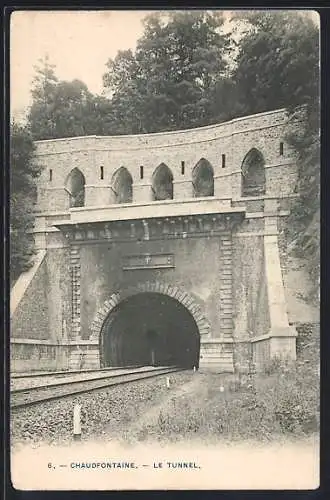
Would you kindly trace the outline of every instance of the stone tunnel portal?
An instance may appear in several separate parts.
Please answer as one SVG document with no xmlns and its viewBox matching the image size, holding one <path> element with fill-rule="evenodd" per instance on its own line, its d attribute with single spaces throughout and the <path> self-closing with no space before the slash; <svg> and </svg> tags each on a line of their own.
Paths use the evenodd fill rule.
<svg viewBox="0 0 330 500">
<path fill-rule="evenodd" d="M 198 367 L 199 361 L 200 337 L 197 325 L 191 313 L 177 300 L 164 294 L 143 292 L 132 296 L 122 301 L 110 312 L 103 325 L 100 338 L 100 351 L 101 363 L 103 367 L 112 366 L 152 365 L 157 366 L 177 365 L 186 368 Z"/>
</svg>

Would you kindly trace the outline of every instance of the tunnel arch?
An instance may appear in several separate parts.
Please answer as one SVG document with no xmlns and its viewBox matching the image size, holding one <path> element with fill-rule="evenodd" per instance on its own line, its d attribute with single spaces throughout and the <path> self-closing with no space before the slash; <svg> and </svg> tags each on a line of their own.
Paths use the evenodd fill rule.
<svg viewBox="0 0 330 500">
<path fill-rule="evenodd" d="M 69 208 L 77 207 L 81 207 L 85 205 L 85 178 L 83 174 L 79 168 L 76 167 L 71 170 L 66 179 L 65 184 L 65 189 L 69 196 Z"/>
<path fill-rule="evenodd" d="M 204 158 L 201 158 L 197 163 L 194 168 L 192 172 L 192 181 L 193 185 L 194 197 L 214 196 L 214 170 L 210 162 Z"/>
<path fill-rule="evenodd" d="M 139 292 L 122 299 L 107 315 L 102 325 L 99 338 L 100 363 L 102 367 L 113 366 L 151 365 L 158 366 L 174 365 L 192 369 L 199 366 L 200 344 L 200 334 L 195 319 L 188 309 L 180 303 L 177 299 L 161 293 L 148 291 L 149 292 Z"/>
<path fill-rule="evenodd" d="M 242 196 L 256 196 L 261 195 L 265 193 L 266 186 L 265 169 L 265 162 L 264 157 L 260 151 L 256 148 L 252 148 L 245 156 L 243 160 L 241 169 L 242 177 Z"/>
<path fill-rule="evenodd" d="M 137 287 L 132 287 L 120 292 L 113 293 L 101 306 L 97 311 L 95 316 L 91 325 L 91 331 L 90 340 L 98 340 L 100 335 L 103 324 L 110 312 L 123 300 L 138 293 L 149 292 L 159 293 L 174 298 L 186 308 L 194 318 L 201 337 L 210 334 L 210 325 L 200 305 L 194 297 L 182 289 L 166 283 L 156 281 L 154 282 L 148 282 L 139 284 Z"/>
<path fill-rule="evenodd" d="M 161 163 L 155 170 L 152 177 L 152 197 L 154 201 L 170 199 L 173 199 L 173 174 L 171 170 L 165 163 Z"/>
<path fill-rule="evenodd" d="M 120 167 L 113 175 L 111 181 L 111 187 L 113 195 L 113 203 L 119 204 L 122 203 L 131 203 L 133 196 L 133 180 L 131 175 L 129 171 L 124 167 Z"/>
</svg>

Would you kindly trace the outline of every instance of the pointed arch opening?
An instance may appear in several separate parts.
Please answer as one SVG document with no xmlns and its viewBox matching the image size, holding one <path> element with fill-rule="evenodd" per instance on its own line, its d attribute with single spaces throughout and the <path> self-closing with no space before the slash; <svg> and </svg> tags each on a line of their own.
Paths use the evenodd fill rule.
<svg viewBox="0 0 330 500">
<path fill-rule="evenodd" d="M 70 208 L 77 207 L 81 207 L 85 205 L 85 178 L 82 172 L 76 167 L 72 169 L 68 176 L 65 184 L 65 188 L 69 195 L 69 204 Z"/>
<path fill-rule="evenodd" d="M 201 197 L 214 196 L 214 171 L 212 166 L 209 161 L 202 157 L 195 166 L 192 173 L 193 193 L 193 197 Z"/>
<path fill-rule="evenodd" d="M 265 171 L 265 163 L 264 158 L 261 152 L 257 148 L 252 148 L 247 154 L 244 159 L 242 165 L 241 169 L 242 173 L 242 196 L 256 196 L 261 195 L 265 193 L 266 186 Z"/>
<path fill-rule="evenodd" d="M 152 196 L 154 201 L 159 200 L 173 199 L 173 175 L 169 167 L 163 163 L 161 163 L 154 172 L 152 179 Z"/>
<path fill-rule="evenodd" d="M 133 180 L 131 175 L 128 170 L 124 167 L 120 167 L 114 174 L 111 181 L 111 187 L 113 194 L 113 203 L 131 203 L 133 196 Z"/>
</svg>

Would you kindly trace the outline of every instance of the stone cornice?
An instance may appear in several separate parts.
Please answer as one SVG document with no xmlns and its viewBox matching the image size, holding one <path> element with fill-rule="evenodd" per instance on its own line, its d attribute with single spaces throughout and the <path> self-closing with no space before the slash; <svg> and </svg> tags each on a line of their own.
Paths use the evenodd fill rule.
<svg viewBox="0 0 330 500">
<path fill-rule="evenodd" d="M 145 241 L 159 239 L 178 239 L 208 237 L 215 237 L 232 231 L 243 219 L 245 213 L 239 212 L 229 214 L 207 214 L 195 216 L 173 217 L 160 217 L 147 220 L 116 221 L 70 224 L 66 223 L 62 223 L 58 226 L 69 241 L 75 244 L 87 243 L 106 242 Z"/>
<path fill-rule="evenodd" d="M 147 220 L 155 218 L 178 217 L 185 217 L 195 215 L 214 215 L 221 214 L 230 215 L 235 213 L 243 215 L 246 211 L 244 206 L 236 207 L 232 207 L 229 199 L 223 199 L 212 197 L 206 197 L 202 198 L 192 198 L 181 200 L 154 201 L 137 204 L 122 204 L 103 206 L 93 206 L 70 209 L 70 221 L 64 222 L 70 225 L 86 223 L 120 221 L 131 221 L 144 219 Z M 54 221 L 53 225 L 60 227 L 63 221 Z"/>
</svg>

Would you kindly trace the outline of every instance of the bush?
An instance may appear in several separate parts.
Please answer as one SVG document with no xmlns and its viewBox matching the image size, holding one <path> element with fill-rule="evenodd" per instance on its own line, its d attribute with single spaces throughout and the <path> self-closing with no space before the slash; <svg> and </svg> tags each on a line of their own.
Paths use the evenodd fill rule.
<svg viewBox="0 0 330 500">
<path fill-rule="evenodd" d="M 290 358 L 281 356 L 275 356 L 264 365 L 263 370 L 266 375 L 270 375 L 278 373 L 286 373 L 291 370 L 294 366 L 294 363 Z"/>
<path fill-rule="evenodd" d="M 276 360 L 269 366 L 270 375 L 257 375 L 253 377 L 248 391 L 243 387 L 235 387 L 234 391 L 230 389 L 232 385 L 228 379 L 225 384 L 226 388 L 225 392 L 219 392 L 220 378 L 210 374 L 202 375 L 200 394 L 188 397 L 184 395 L 173 399 L 168 407 L 159 413 L 158 421 L 154 425 L 152 434 L 159 436 L 163 440 L 169 440 L 188 439 L 197 435 L 202 438 L 216 439 L 217 436 L 232 440 L 256 439 L 261 440 L 275 439 L 282 435 L 296 437 L 306 436 L 317 431 L 319 426 L 318 403 L 319 397 L 318 380 L 314 372 L 304 367 L 295 368 L 282 361 Z"/>
<path fill-rule="evenodd" d="M 299 435 L 306 434 L 317 431 L 319 418 L 318 413 L 319 409 L 318 404 L 319 394 L 317 381 L 312 379 L 313 377 L 294 371 L 290 371 L 286 374 L 278 378 L 270 393 L 273 401 L 273 411 L 275 419 L 278 423 L 283 433 L 289 433 Z"/>
</svg>

